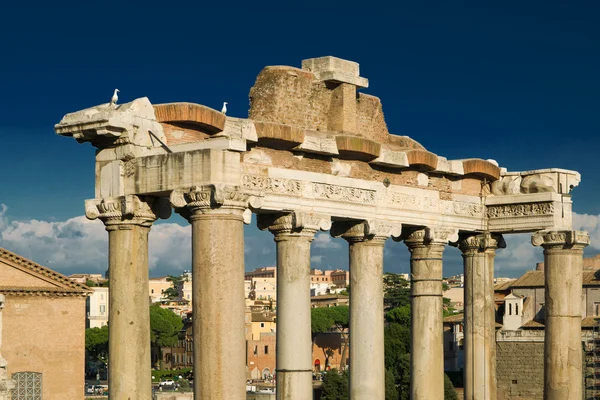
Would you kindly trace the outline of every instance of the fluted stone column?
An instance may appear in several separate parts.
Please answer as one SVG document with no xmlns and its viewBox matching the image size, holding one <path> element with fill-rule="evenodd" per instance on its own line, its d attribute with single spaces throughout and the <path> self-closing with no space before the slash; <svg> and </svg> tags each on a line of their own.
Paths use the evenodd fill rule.
<svg viewBox="0 0 600 400">
<path fill-rule="evenodd" d="M 384 331 L 383 288 L 383 252 L 385 241 L 391 235 L 400 236 L 400 226 L 395 227 L 391 225 L 376 221 L 355 222 L 336 222 L 333 227 L 331 233 L 335 237 L 342 237 L 349 242 L 350 274 L 351 280 L 350 289 L 350 321 L 349 325 L 351 357 L 350 362 L 349 390 L 351 400 L 383 400 L 385 396 Z"/>
<path fill-rule="evenodd" d="M 159 217 L 166 218 L 170 215 L 171 210 L 168 202 L 155 198 L 142 198 L 131 195 L 122 197 L 86 201 L 86 216 L 90 219 L 100 218 L 104 223 L 109 236 L 109 313 L 110 319 L 109 330 L 108 382 L 111 399 L 120 400 L 138 399 L 147 400 L 152 399 L 151 386 L 150 320 L 149 313 L 148 264 L 148 237 L 152 223 Z"/>
<path fill-rule="evenodd" d="M 545 327 L 544 366 L 544 400 L 553 400 L 582 399 L 582 358 L 581 325 L 582 270 L 583 262 L 583 250 L 589 243 L 589 233 L 581 231 L 545 231 L 536 233 L 532 237 L 532 244 L 544 247 L 545 295 Z"/>
<path fill-rule="evenodd" d="M 410 399 L 417 400 L 444 399 L 444 373 L 443 332 L 442 255 L 448 240 L 456 238 L 456 231 L 437 229 L 421 228 L 406 229 L 402 236 L 411 254 L 411 366 Z"/>
<path fill-rule="evenodd" d="M 245 316 L 244 285 L 244 237 L 243 233 L 244 215 L 253 199 L 250 193 L 237 186 L 209 185 L 173 191 L 171 195 L 171 203 L 192 224 L 192 267 L 194 360 L 194 400 L 242 400 L 246 398 L 245 385 Z"/>
<path fill-rule="evenodd" d="M 317 230 L 329 230 L 331 224 L 330 217 L 306 213 L 296 212 L 287 214 L 271 215 L 258 215 L 258 225 L 260 229 L 268 229 L 273 233 L 277 248 L 277 313 L 276 380 L 278 400 L 309 400 L 313 398 L 312 379 L 312 358 L 310 284 L 310 245 Z"/>
<path fill-rule="evenodd" d="M 496 351 L 495 328 L 495 307 L 493 283 L 495 249 L 506 247 L 501 235 L 485 233 L 483 234 L 469 234 L 461 236 L 458 246 L 462 252 L 464 263 L 465 286 L 464 295 L 464 335 L 465 339 L 464 354 L 465 365 L 464 380 L 464 388 L 465 400 L 496 400 Z"/>
</svg>

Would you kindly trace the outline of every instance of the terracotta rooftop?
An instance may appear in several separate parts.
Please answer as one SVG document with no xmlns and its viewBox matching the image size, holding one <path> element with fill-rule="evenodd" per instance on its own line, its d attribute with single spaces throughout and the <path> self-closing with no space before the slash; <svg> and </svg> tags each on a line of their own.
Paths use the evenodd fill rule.
<svg viewBox="0 0 600 400">
<path fill-rule="evenodd" d="M 510 281 L 506 281 L 498 283 L 494 285 L 494 291 L 504 291 L 508 290 L 515 281 L 516 280 L 512 280 Z"/>
<path fill-rule="evenodd" d="M 581 320 L 581 327 L 584 328 L 591 328 L 598 325 L 600 318 L 596 317 L 587 317 Z M 521 327 L 524 328 L 542 329 L 546 326 L 545 325 L 544 323 L 537 321 L 531 320 L 527 322 Z"/>
<path fill-rule="evenodd" d="M 464 313 L 456 313 L 458 314 L 451 315 L 444 318 L 443 321 L 444 322 L 452 323 L 457 322 L 462 322 L 464 318 Z"/>
<path fill-rule="evenodd" d="M 349 296 L 338 294 L 325 294 L 327 295 L 323 295 L 311 296 L 311 300 L 319 300 L 338 299 L 349 299 Z"/>
<path fill-rule="evenodd" d="M 451 315 L 444 318 L 443 321 L 445 323 L 456 323 L 463 322 L 464 318 L 464 313 L 456 313 L 458 314 Z M 500 328 L 503 326 L 502 325 L 498 323 L 494 323 L 496 328 Z"/>
<path fill-rule="evenodd" d="M 530 271 L 526 272 L 523 276 L 512 282 L 508 287 L 501 289 L 497 289 L 495 285 L 494 290 L 508 290 L 509 288 L 522 287 L 544 287 L 545 283 L 544 275 L 544 271 L 539 271 Z M 600 280 L 596 278 L 595 274 L 599 271 L 583 271 L 582 278 L 582 282 L 584 286 L 600 286 Z"/>
<path fill-rule="evenodd" d="M 253 312 L 252 315 L 252 322 L 274 322 L 276 315 L 275 313 L 265 312 Z"/>
</svg>

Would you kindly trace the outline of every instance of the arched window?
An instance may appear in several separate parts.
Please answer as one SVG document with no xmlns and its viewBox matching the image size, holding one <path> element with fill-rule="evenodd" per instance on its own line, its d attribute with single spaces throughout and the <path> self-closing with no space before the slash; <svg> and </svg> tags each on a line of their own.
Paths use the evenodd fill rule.
<svg viewBox="0 0 600 400">
<path fill-rule="evenodd" d="M 509 315 L 512 315 L 512 305 L 513 304 L 509 303 Z"/>
<path fill-rule="evenodd" d="M 517 315 L 518 317 L 519 313 L 519 305 L 517 304 L 515 304 L 515 315 Z"/>
</svg>

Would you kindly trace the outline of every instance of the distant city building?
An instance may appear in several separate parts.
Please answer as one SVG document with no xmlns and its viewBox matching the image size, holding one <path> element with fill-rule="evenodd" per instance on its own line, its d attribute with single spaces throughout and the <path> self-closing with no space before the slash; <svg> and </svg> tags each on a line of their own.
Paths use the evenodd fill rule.
<svg viewBox="0 0 600 400">
<path fill-rule="evenodd" d="M 193 366 L 193 336 L 192 313 L 188 312 L 185 316 L 184 321 L 184 325 L 179 334 L 178 340 L 175 345 L 161 348 L 163 360 L 162 368 L 167 369 L 190 368 Z"/>
<path fill-rule="evenodd" d="M 545 317 L 545 280 L 543 263 L 538 263 L 535 270 L 528 271 L 518 279 L 498 279 L 494 287 L 496 310 L 496 348 L 498 400 L 505 400 L 517 398 L 539 399 L 543 397 Z M 581 344 L 585 350 L 582 370 L 585 398 L 595 398 L 600 395 L 600 377 L 597 356 L 600 352 L 600 255 L 584 259 L 584 267 L 582 275 L 581 324 Z M 446 371 L 459 371 L 464 368 L 463 342 L 464 338 L 464 315 L 461 313 L 444 318 L 444 363 Z M 447 297 L 448 290 L 443 296 Z"/>
<path fill-rule="evenodd" d="M 343 305 L 349 305 L 349 296 L 338 294 L 328 294 L 330 295 L 325 295 L 311 296 L 311 308 L 328 307 L 338 306 Z"/>
<path fill-rule="evenodd" d="M 265 267 L 257 268 L 253 271 L 245 272 L 245 280 L 252 280 L 252 278 L 276 278 L 276 267 L 272 266 L 268 266 L 270 267 Z"/>
<path fill-rule="evenodd" d="M 450 287 L 449 289 L 443 292 L 443 297 L 450 299 L 451 303 L 451 307 L 458 311 L 462 311 L 464 308 L 464 287 Z"/>
<path fill-rule="evenodd" d="M 179 281 L 175 287 L 176 290 L 178 294 L 177 300 L 186 300 L 191 306 L 193 299 L 192 281 L 191 278 L 184 274 L 181 281 Z"/>
<path fill-rule="evenodd" d="M 152 302 L 158 302 L 165 298 L 164 294 L 165 290 L 173 286 L 171 281 L 167 280 L 168 276 L 163 276 L 161 277 L 149 278 L 148 284 L 149 286 L 149 295 Z"/>
<path fill-rule="evenodd" d="M 337 287 L 338 288 L 346 288 L 349 286 L 350 282 L 350 272 L 345 270 L 338 269 L 333 271 L 332 271 L 330 275 L 331 279 L 331 283 Z"/>
<path fill-rule="evenodd" d="M 86 298 L 86 328 L 100 328 L 108 324 L 109 314 L 109 287 L 91 287 L 92 292 L 91 295 Z"/>
<path fill-rule="evenodd" d="M 86 285 L 88 281 L 90 281 L 97 285 L 101 285 L 107 281 L 106 277 L 105 279 L 102 274 L 72 274 L 68 276 L 68 278 L 76 282 L 81 284 Z"/>
<path fill-rule="evenodd" d="M 276 285 L 276 277 L 252 277 L 251 279 L 244 282 L 245 292 L 245 298 L 253 300 L 276 300 L 277 296 Z"/>
</svg>

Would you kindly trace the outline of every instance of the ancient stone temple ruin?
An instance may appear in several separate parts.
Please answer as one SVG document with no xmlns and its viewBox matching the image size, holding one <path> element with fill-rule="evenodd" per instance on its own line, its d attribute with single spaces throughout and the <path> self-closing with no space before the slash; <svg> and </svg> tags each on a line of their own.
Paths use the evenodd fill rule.
<svg viewBox="0 0 600 400">
<path fill-rule="evenodd" d="M 169 217 L 172 208 L 186 218 L 192 227 L 194 366 L 194 399 L 242 400 L 245 396 L 244 297 L 244 251 L 243 226 L 255 212 L 259 227 L 271 231 L 277 246 L 277 396 L 281 399 L 312 399 L 312 379 L 309 281 L 310 244 L 318 230 L 348 240 L 351 275 L 350 368 L 351 399 L 384 399 L 383 294 L 382 280 L 384 243 L 389 239 L 406 244 L 411 255 L 412 338 L 411 343 L 411 399 L 443 399 L 442 254 L 449 243 L 463 251 L 465 275 L 465 399 L 496 399 L 493 276 L 494 252 L 505 245 L 502 234 L 533 232 L 532 244 L 544 247 L 546 271 L 545 395 L 547 399 L 581 399 L 580 311 L 582 252 L 590 240 L 586 232 L 573 231 L 570 190 L 580 182 L 579 173 L 558 168 L 509 173 L 495 162 L 476 159 L 450 160 L 430 152 L 413 139 L 388 132 L 379 98 L 358 91 L 368 87 L 368 80 L 360 76 L 358 63 L 329 57 L 304 60 L 301 68 L 279 66 L 263 68 L 250 92 L 249 118 L 234 118 L 202 105 L 190 103 L 153 104 L 145 97 L 120 105 L 104 104 L 68 114 L 54 127 L 57 133 L 96 146 L 96 198 L 85 201 L 86 217 L 103 221 L 108 232 L 110 280 L 110 391 L 112 399 L 151 399 L 148 285 L 140 284 L 148 279 L 148 234 L 155 219 Z M 211 279 L 217 272 L 224 279 Z"/>
</svg>

